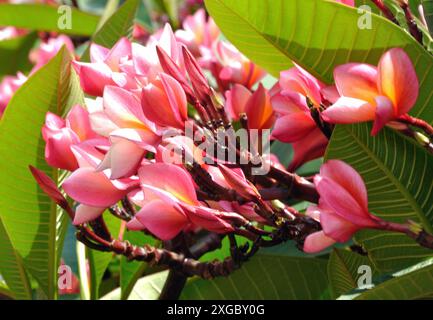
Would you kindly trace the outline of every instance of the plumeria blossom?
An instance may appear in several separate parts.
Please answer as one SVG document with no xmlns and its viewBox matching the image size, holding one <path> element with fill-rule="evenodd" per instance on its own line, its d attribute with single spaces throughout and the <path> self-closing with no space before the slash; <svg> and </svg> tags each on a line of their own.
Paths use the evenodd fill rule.
<svg viewBox="0 0 433 320">
<path fill-rule="evenodd" d="M 116 179 L 131 176 L 138 168 L 146 152 L 156 152 L 156 148 L 160 142 L 160 137 L 158 134 L 156 126 L 144 116 L 139 99 L 132 93 L 119 87 L 113 86 L 106 86 L 104 91 L 103 98 L 100 103 L 95 102 L 89 117 L 91 127 L 102 136 L 109 138 L 111 145 L 103 160 L 98 168 L 100 170 L 111 169 L 111 178 Z M 130 155 L 127 157 L 123 156 L 126 154 Z"/>
<path fill-rule="evenodd" d="M 220 31 L 212 18 L 206 18 L 206 14 L 204 9 L 200 9 L 193 15 L 189 16 L 185 18 L 182 25 L 183 29 L 177 30 L 175 33 L 176 39 L 180 42 L 186 45 L 188 48 L 194 55 L 199 56 L 200 54 L 200 49 L 202 46 L 206 48 L 211 48 L 214 42 L 218 39 L 220 35 Z"/>
<path fill-rule="evenodd" d="M 104 158 L 104 151 L 108 146 L 107 141 L 103 139 L 97 139 L 81 144 L 72 146 L 71 148 L 79 167 L 63 182 L 62 187 L 69 196 L 80 204 L 76 210 L 73 223 L 77 225 L 94 220 L 104 212 L 109 207 L 115 204 L 128 194 L 138 188 L 138 177 L 131 177 L 124 179 L 111 179 L 111 171 L 108 169 L 102 172 L 97 170 Z"/>
<path fill-rule="evenodd" d="M 63 46 L 66 46 L 67 50 L 72 53 L 74 52 L 74 46 L 71 39 L 67 36 L 63 35 L 58 36 L 49 38 L 46 42 L 42 42 L 39 47 L 31 51 L 29 56 L 30 60 L 34 65 L 33 70 L 32 68 L 31 74 L 37 71 L 56 55 Z"/>
<path fill-rule="evenodd" d="M 377 67 L 368 64 L 350 63 L 337 67 L 334 72 L 334 77 L 337 89 L 341 97 L 331 106 L 322 113 L 324 119 L 329 122 L 345 124 L 369 121 L 374 121 L 372 135 L 376 135 L 386 124 L 409 112 L 414 105 L 418 97 L 419 85 L 418 79 L 412 63 L 410 59 L 403 49 L 395 48 L 386 52 L 381 58 Z"/>
<path fill-rule="evenodd" d="M 96 134 L 91 128 L 88 113 L 83 107 L 76 105 L 71 110 L 65 119 L 62 118 L 52 113 L 47 113 L 46 117 L 45 124 L 42 130 L 43 137 L 46 143 L 45 153 L 45 157 L 48 164 L 54 167 L 67 170 L 72 171 L 78 168 L 78 163 L 72 151 L 71 147 L 89 139 L 95 138 Z"/>
<path fill-rule="evenodd" d="M 177 166 L 163 163 L 144 165 L 139 171 L 140 181 L 141 186 L 144 192 L 144 202 L 141 209 L 137 214 L 135 218 L 142 226 L 163 240 L 168 240 L 173 238 L 181 231 L 187 228 L 192 224 L 217 233 L 227 233 L 233 231 L 233 227 L 230 221 L 235 221 L 246 224 L 246 220 L 241 216 L 235 213 L 225 212 L 209 208 L 203 205 L 198 201 L 193 181 L 188 173 L 183 169 Z M 132 224 L 133 228 L 139 226 L 135 220 L 129 223 Z"/>
<path fill-rule="evenodd" d="M 201 47 L 201 57 L 199 61 L 202 66 L 212 72 L 216 78 L 219 85 L 228 90 L 231 83 L 240 84 L 250 89 L 266 75 L 266 72 L 252 62 L 236 49 L 233 45 L 220 40 L 213 43 L 212 49 Z"/>
<path fill-rule="evenodd" d="M 9 103 L 13 95 L 18 89 L 27 79 L 25 75 L 20 72 L 18 72 L 16 76 L 5 76 L 0 83 L 0 116 L 2 115 L 5 109 Z"/>
<path fill-rule="evenodd" d="M 135 84 L 131 84 L 127 75 L 123 68 L 131 61 L 132 50 L 131 43 L 127 38 L 121 38 L 113 47 L 111 50 L 96 44 L 92 44 L 90 48 L 90 63 L 74 61 L 73 65 L 80 77 L 81 86 L 85 93 L 94 96 L 102 96 L 105 86 L 110 85 L 116 85 L 123 87 L 133 86 Z"/>
<path fill-rule="evenodd" d="M 295 67 L 281 73 L 279 81 L 274 90 L 276 92 L 272 98 L 272 106 L 277 116 L 277 119 L 272 134 L 273 138 L 286 143 L 292 143 L 294 151 L 294 157 L 290 166 L 289 170 L 294 170 L 306 162 L 322 156 L 328 143 L 327 139 L 318 127 L 312 117 L 307 101 L 307 96 L 315 108 L 320 106 L 324 98 L 331 90 L 299 66 L 295 65 Z"/>
<path fill-rule="evenodd" d="M 232 88 L 232 89 L 226 92 L 226 108 L 233 120 L 238 120 L 242 114 L 247 114 L 248 126 L 251 129 L 267 129 L 271 128 L 275 120 L 274 114 L 271 103 L 271 98 L 269 92 L 260 84 L 257 90 L 253 94 L 245 87 L 236 83 Z"/>
<path fill-rule="evenodd" d="M 307 214 L 320 222 L 323 230 L 312 234 L 306 238 L 304 246 L 304 251 L 310 253 L 319 252 L 336 242 L 346 242 L 352 238 L 353 234 L 362 229 L 366 228 L 381 229 L 384 225 L 384 221 L 369 212 L 368 207 L 367 191 L 364 183 L 360 175 L 351 167 L 347 164 L 339 160 L 330 160 L 320 168 L 320 174 L 315 177 L 314 182 L 320 195 L 319 205 L 308 207 Z"/>
</svg>

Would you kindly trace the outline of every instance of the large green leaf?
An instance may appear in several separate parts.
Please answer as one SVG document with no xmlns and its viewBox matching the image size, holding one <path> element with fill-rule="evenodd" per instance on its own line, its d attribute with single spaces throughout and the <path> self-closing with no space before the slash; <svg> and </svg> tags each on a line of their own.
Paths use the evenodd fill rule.
<svg viewBox="0 0 433 320">
<path fill-rule="evenodd" d="M 59 20 L 62 16 L 63 12 L 58 12 L 58 8 L 53 6 L 34 4 L 21 4 L 17 5 L 7 4 L 0 4 L 0 26 L 12 26 L 30 29 L 48 31 L 54 31 L 62 33 L 89 36 L 93 34 L 98 23 L 99 17 L 94 15 L 89 14 L 70 7 L 71 13 L 72 28 L 61 29 L 59 26 Z"/>
<path fill-rule="evenodd" d="M 33 46 L 37 37 L 36 33 L 33 32 L 26 35 L 17 37 L 9 40 L 0 41 L 0 61 L 7 61 L 7 63 L 0 63 L 0 76 L 10 74 L 8 75 L 14 74 L 18 71 L 25 72 L 31 68 L 31 63 L 29 62 L 28 55 L 30 50 Z"/>
<path fill-rule="evenodd" d="M 148 265 L 147 263 L 138 261 L 130 261 L 125 257 L 122 256 L 120 262 L 120 277 L 121 295 L 121 299 L 124 300 L 128 298 L 133 290 L 134 286 L 138 279 L 142 276 L 146 269 Z M 152 237 L 140 232 L 125 231 L 124 240 L 128 241 L 135 245 L 142 246 L 146 244 L 154 246 L 156 240 Z"/>
<path fill-rule="evenodd" d="M 409 219 L 421 222 L 427 231 L 432 232 L 433 214 L 433 170 L 433 157 L 411 140 L 401 136 L 393 130 L 386 128 L 374 138 L 370 137 L 371 124 L 360 124 L 358 125 L 342 125 L 336 127 L 326 154 L 326 159 L 340 159 L 353 166 L 362 176 L 368 189 L 369 209 L 374 213 L 387 220 L 403 223 Z M 380 271 L 391 271 L 402 268 L 433 254 L 432 251 L 421 247 L 405 235 L 394 233 L 367 230 L 357 233 L 356 238 L 368 251 L 370 257 Z"/>
<path fill-rule="evenodd" d="M 132 34 L 134 19 L 138 9 L 139 1 L 137 0 L 129 0 L 124 3 L 111 17 L 109 17 L 99 30 L 94 35 L 91 40 L 92 42 L 108 48 L 110 48 L 122 37 L 126 37 L 131 38 Z M 89 61 L 89 47 L 83 54 L 81 60 L 85 61 Z"/>
<path fill-rule="evenodd" d="M 131 292 L 127 300 L 156 300 L 158 299 L 168 275 L 168 271 L 163 271 L 161 272 L 155 273 L 142 278 L 138 280 Z M 121 297 L 121 289 L 119 288 L 101 298 L 101 300 L 119 300 Z"/>
<path fill-rule="evenodd" d="M 100 295 L 99 291 L 102 279 L 106 270 L 110 263 L 113 258 L 113 253 L 109 252 L 103 252 L 87 248 L 86 247 L 86 254 L 89 262 L 90 272 L 90 298 L 93 300 L 98 299 Z M 118 237 L 120 230 L 121 220 L 115 217 L 107 212 L 104 216 L 104 219 L 107 226 L 111 233 L 114 238 Z"/>
<path fill-rule="evenodd" d="M 0 221 L 0 273 L 3 278 L 16 299 L 31 299 L 31 288 L 27 274 L 23 265 L 22 259 L 13 247 L 1 220 Z"/>
<path fill-rule="evenodd" d="M 370 267 L 374 276 L 375 271 L 373 265 L 368 258 L 347 250 L 334 249 L 328 261 L 328 276 L 332 294 L 333 297 L 336 298 L 358 287 L 358 281 L 360 276 L 359 269 L 362 266 L 366 266 Z"/>
<path fill-rule="evenodd" d="M 70 53 L 63 48 L 48 64 L 33 75 L 29 79 L 14 95 L 0 123 L 0 175 L 2 182 L 0 186 L 0 216 L 15 248 L 23 258 L 26 268 L 37 281 L 48 298 L 54 298 L 57 292 L 56 279 L 59 247 L 57 241 L 62 239 L 62 234 L 65 230 L 64 225 L 65 218 L 57 213 L 56 206 L 38 186 L 34 180 L 28 168 L 29 164 L 35 166 L 57 181 L 58 172 L 46 164 L 44 156 L 44 148 L 45 144 L 42 138 L 41 129 L 48 111 L 58 114 L 64 114 L 72 105 L 83 102 L 83 96 L 76 74 L 72 71 Z"/>
<path fill-rule="evenodd" d="M 382 17 L 372 13 L 372 29 L 359 29 L 358 24 L 359 15 L 356 9 L 332 1 L 316 0 L 259 0 L 205 0 L 207 8 L 226 37 L 245 54 L 258 64 L 277 76 L 281 70 L 285 70 L 292 66 L 292 60 L 305 68 L 316 76 L 327 82 L 331 82 L 334 67 L 347 62 L 367 62 L 375 65 L 383 53 L 388 49 L 394 47 L 403 47 L 414 63 L 421 85 L 420 95 L 416 106 L 413 110 L 414 115 L 424 118 L 429 113 L 428 109 L 433 103 L 431 88 L 433 81 L 433 58 L 414 38 L 394 24 Z"/>
<path fill-rule="evenodd" d="M 427 299 L 433 298 L 433 260 L 429 260 L 421 263 L 396 274 L 394 274 L 394 278 L 380 284 L 356 297 L 357 300 L 404 300 Z"/>
<path fill-rule="evenodd" d="M 372 288 L 362 289 L 356 289 L 339 297 L 338 300 L 351 300 L 355 299 L 360 300 L 406 300 L 427 299 L 431 300 L 433 297 L 433 259 L 429 259 L 410 267 L 388 275 L 376 277 L 373 278 Z"/>
<path fill-rule="evenodd" d="M 318 299 L 325 296 L 328 285 L 326 271 L 326 260 L 311 258 L 288 257 L 268 255 L 258 255 L 245 264 L 231 275 L 227 277 L 216 278 L 210 281 L 198 279 L 194 279 L 190 280 L 181 295 L 181 299 L 242 299 L 314 299 Z"/>
<path fill-rule="evenodd" d="M 424 14 L 429 30 L 431 35 L 433 35 L 433 0 L 421 0 L 424 12 Z"/>
</svg>

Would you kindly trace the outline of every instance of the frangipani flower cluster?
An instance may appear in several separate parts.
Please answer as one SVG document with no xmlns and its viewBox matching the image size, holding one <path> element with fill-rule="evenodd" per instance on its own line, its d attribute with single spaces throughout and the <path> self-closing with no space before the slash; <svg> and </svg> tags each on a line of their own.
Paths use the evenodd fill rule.
<svg viewBox="0 0 433 320">
<path fill-rule="evenodd" d="M 326 85 L 298 65 L 280 73 L 277 83 L 268 90 L 260 81 L 265 75 L 264 71 L 243 55 L 233 46 L 220 38 L 220 32 L 211 18 L 207 18 L 203 9 L 184 20 L 183 29 L 174 32 L 168 24 L 150 37 L 145 45 L 122 38 L 110 49 L 93 43 L 90 48 L 90 62 L 73 61 L 73 65 L 79 77 L 82 89 L 89 97 L 84 105 L 74 106 L 65 118 L 49 113 L 42 131 L 46 143 L 45 156 L 49 165 L 72 172 L 60 187 L 78 204 L 72 222 L 78 226 L 97 220 L 108 210 L 116 213 L 119 202 L 126 201 L 132 205 L 134 214 L 128 217 L 126 227 L 130 230 L 143 230 L 162 240 L 171 240 L 181 233 L 197 233 L 203 230 L 220 234 L 240 234 L 252 240 L 264 235 L 277 242 L 279 234 L 266 231 L 256 226 L 290 229 L 299 219 L 314 228 L 290 233 L 307 252 L 317 252 L 336 242 L 346 242 L 360 229 L 367 228 L 402 231 L 369 212 L 366 188 L 360 176 L 353 168 L 338 160 L 332 160 L 323 165 L 319 174 L 310 180 L 295 175 L 294 171 L 307 162 L 324 156 L 333 124 L 347 124 L 374 120 L 373 134 L 411 110 L 416 101 L 418 93 L 418 80 L 410 59 L 402 49 L 392 49 L 384 53 L 377 67 L 354 63 L 338 66 L 334 74 L 335 85 Z M 260 134 L 255 139 L 247 138 L 249 143 L 264 140 L 268 131 L 272 130 L 271 139 L 292 144 L 294 157 L 286 170 L 275 155 L 265 154 L 262 148 L 243 150 L 236 139 L 232 144 L 237 152 L 234 162 L 202 150 L 198 141 L 186 134 L 188 126 L 201 135 L 203 142 L 212 143 L 225 152 L 230 148 L 214 142 L 213 137 L 236 126 L 241 127 L 248 132 L 255 130 Z M 318 204 L 309 208 L 306 215 L 296 212 L 285 202 L 292 194 Z M 252 167 L 266 163 L 270 168 L 269 174 L 259 177 L 252 175 Z M 33 55 L 38 58 L 46 51 L 56 51 L 56 44 L 48 44 Z M 167 163 L 167 155 L 180 161 Z M 339 1 L 352 6 L 354 1 Z M 411 85 L 404 85 L 404 79 L 409 79 Z M 248 163 L 238 163 L 241 159 L 248 159 Z"/>
</svg>

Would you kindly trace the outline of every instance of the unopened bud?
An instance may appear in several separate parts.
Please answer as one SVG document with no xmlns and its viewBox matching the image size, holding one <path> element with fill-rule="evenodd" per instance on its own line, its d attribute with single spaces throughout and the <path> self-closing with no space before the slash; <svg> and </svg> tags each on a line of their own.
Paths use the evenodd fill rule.
<svg viewBox="0 0 433 320">
<path fill-rule="evenodd" d="M 423 134 L 419 132 L 415 132 L 414 135 L 414 136 L 418 143 L 419 143 L 423 146 L 428 146 L 430 143 L 430 139 L 426 136 Z"/>
</svg>

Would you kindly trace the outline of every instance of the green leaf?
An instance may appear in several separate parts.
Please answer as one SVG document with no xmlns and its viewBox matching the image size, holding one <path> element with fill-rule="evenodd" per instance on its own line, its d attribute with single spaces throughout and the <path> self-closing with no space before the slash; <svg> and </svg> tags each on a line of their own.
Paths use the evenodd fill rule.
<svg viewBox="0 0 433 320">
<path fill-rule="evenodd" d="M 41 129 L 45 120 L 45 116 L 48 111 L 61 115 L 65 113 L 71 106 L 83 102 L 83 96 L 76 74 L 72 71 L 70 53 L 63 48 L 49 63 L 34 74 L 28 80 L 16 93 L 8 106 L 0 123 L 0 175 L 2 182 L 0 186 L 0 216 L 14 247 L 23 258 L 25 267 L 38 282 L 41 288 L 50 299 L 55 298 L 57 291 L 57 283 L 56 279 L 59 250 L 57 240 L 62 238 L 62 233 L 65 229 L 60 222 L 63 218 L 57 212 L 56 206 L 38 186 L 27 167 L 32 165 L 43 171 L 57 182 L 58 172 L 46 164 L 44 154 L 45 143 L 42 138 Z"/>
<path fill-rule="evenodd" d="M 326 159 L 340 159 L 353 166 L 362 176 L 367 186 L 370 211 L 386 220 L 403 223 L 409 219 L 420 222 L 428 232 L 432 232 L 433 212 L 433 181 L 433 157 L 411 140 L 405 138 L 389 128 L 385 128 L 374 138 L 370 137 L 371 124 L 360 124 L 358 125 L 339 125 L 335 129 L 326 154 Z M 433 255 L 432 251 L 421 247 L 407 236 L 401 234 L 368 230 L 357 232 L 355 239 L 364 246 L 373 262 L 380 271 L 387 272 L 403 268 L 420 260 Z"/>
<path fill-rule="evenodd" d="M 328 285 L 326 271 L 326 260 L 311 258 L 301 258 L 266 255 L 257 255 L 239 269 L 229 276 L 217 278 L 211 281 L 194 278 L 188 282 L 181 295 L 181 299 L 211 299 L 218 300 L 233 299 L 237 300 L 288 299 L 318 299 L 324 296 Z"/>
<path fill-rule="evenodd" d="M 314 0 L 265 0 L 261 1 L 251 0 L 205 0 L 206 7 L 226 37 L 246 55 L 259 65 L 278 77 L 280 71 L 290 68 L 293 60 L 313 74 L 326 82 L 332 82 L 334 67 L 347 62 L 365 62 L 376 65 L 384 51 L 394 47 L 401 47 L 408 53 L 414 63 L 420 82 L 420 94 L 417 104 L 412 111 L 413 115 L 424 119 L 429 112 L 429 108 L 433 103 L 433 96 L 431 92 L 431 83 L 433 83 L 433 58 L 414 38 L 394 24 L 382 17 L 372 13 L 372 29 L 359 29 L 358 24 L 359 15 L 356 9 L 332 1 Z"/>
<path fill-rule="evenodd" d="M 163 271 L 149 275 L 138 280 L 127 300 L 156 300 L 158 299 L 166 280 L 168 275 L 168 271 Z M 119 288 L 101 298 L 101 300 L 119 300 L 121 295 L 121 289 Z"/>
<path fill-rule="evenodd" d="M 433 0 L 422 0 L 422 4 L 426 21 L 431 35 L 433 36 Z"/>
<path fill-rule="evenodd" d="M 30 49 L 32 48 L 37 38 L 37 34 L 33 32 L 26 35 L 17 37 L 9 40 L 0 41 L 0 61 L 7 61 L 7 63 L 0 63 L 0 75 L 10 75 L 15 74 L 19 71 L 25 72 L 31 69 L 31 64 L 28 58 Z"/>
<path fill-rule="evenodd" d="M 139 1 L 137 0 L 129 0 L 124 3 L 110 18 L 108 18 L 101 28 L 94 35 L 91 40 L 92 42 L 108 48 L 110 48 L 122 37 L 131 38 L 133 29 L 134 18 L 137 12 Z M 82 56 L 81 61 L 89 61 L 89 46 Z"/>
<path fill-rule="evenodd" d="M 374 287 L 367 290 L 355 290 L 348 294 L 339 297 L 339 300 L 350 300 L 354 299 L 359 300 L 408 300 L 431 299 L 433 298 L 433 259 L 430 259 L 393 274 L 390 280 L 388 276 L 385 280 L 381 279 L 374 279 Z"/>
<path fill-rule="evenodd" d="M 347 250 L 334 249 L 328 261 L 328 276 L 332 294 L 333 297 L 336 298 L 358 287 L 358 280 L 360 275 L 358 272 L 360 266 L 366 266 L 370 267 L 372 271 L 375 269 L 368 258 Z M 373 271 L 372 275 L 374 275 Z"/>
<path fill-rule="evenodd" d="M 113 253 L 109 252 L 103 252 L 87 248 L 86 254 L 89 261 L 90 273 L 90 299 L 94 300 L 99 298 L 99 290 L 103 276 L 113 257 Z M 118 237 L 120 230 L 121 220 L 108 213 L 104 215 L 105 222 L 113 237 L 114 238 Z"/>
<path fill-rule="evenodd" d="M 68 34 L 88 36 L 92 35 L 96 29 L 99 18 L 98 16 L 92 15 L 70 7 L 71 13 L 72 28 L 61 29 L 62 24 L 58 23 L 65 13 L 54 6 L 35 4 L 0 4 L 0 26 L 13 26 L 21 28 L 32 29 L 40 31 L 53 31 Z"/>
<path fill-rule="evenodd" d="M 1 220 L 0 221 L 0 273 L 11 291 L 15 299 L 31 299 L 31 288 L 27 274 L 20 256 L 13 247 Z"/>
<path fill-rule="evenodd" d="M 122 256 L 120 262 L 120 277 L 121 295 L 121 299 L 123 300 L 127 299 L 130 295 L 133 288 L 138 279 L 142 276 L 148 266 L 147 263 L 138 261 L 128 261 L 127 258 Z M 139 232 L 133 232 L 126 230 L 125 232 L 124 239 L 135 245 L 142 246 L 148 244 L 153 246 L 155 243 L 155 239 L 152 237 Z"/>
</svg>

